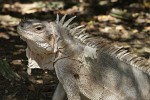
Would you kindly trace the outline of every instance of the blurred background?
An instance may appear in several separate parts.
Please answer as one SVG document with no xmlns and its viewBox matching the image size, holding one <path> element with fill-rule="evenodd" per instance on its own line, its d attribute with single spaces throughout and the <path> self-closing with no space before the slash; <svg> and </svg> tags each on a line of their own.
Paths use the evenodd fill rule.
<svg viewBox="0 0 150 100">
<path fill-rule="evenodd" d="M 130 51 L 149 60 L 150 54 L 150 0 L 0 0 L 0 100 L 50 100 L 58 82 L 54 71 L 44 70 L 37 69 L 33 70 L 31 77 L 26 73 L 27 67 L 27 60 L 25 52 L 26 44 L 25 42 L 21 40 L 16 31 L 16 27 L 22 18 L 31 18 L 43 20 L 54 21 L 56 17 L 56 13 L 62 16 L 67 13 L 67 18 L 74 16 L 78 17 L 73 21 L 80 25 L 84 25 L 89 33 L 99 37 L 102 37 L 119 45 L 123 46 Z"/>
</svg>

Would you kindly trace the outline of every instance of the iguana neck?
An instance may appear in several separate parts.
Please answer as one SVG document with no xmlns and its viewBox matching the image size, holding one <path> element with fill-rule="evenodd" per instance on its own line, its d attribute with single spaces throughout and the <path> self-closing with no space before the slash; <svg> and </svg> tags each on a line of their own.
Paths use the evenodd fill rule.
<svg viewBox="0 0 150 100">
<path fill-rule="evenodd" d="M 58 39 L 58 40 L 56 44 L 57 44 L 57 51 L 60 53 L 58 54 L 62 56 L 60 57 L 65 57 L 63 56 L 75 58 L 81 54 L 85 47 L 86 46 L 79 41 L 73 38 L 72 36 L 67 29 L 58 24 L 53 25 L 57 27 L 55 29 L 58 36 L 57 35 Z"/>
</svg>

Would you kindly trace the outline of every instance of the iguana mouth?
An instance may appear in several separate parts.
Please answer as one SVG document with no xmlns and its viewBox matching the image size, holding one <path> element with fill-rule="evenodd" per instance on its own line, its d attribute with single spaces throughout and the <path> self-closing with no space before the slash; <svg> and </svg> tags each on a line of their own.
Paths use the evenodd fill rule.
<svg viewBox="0 0 150 100">
<path fill-rule="evenodd" d="M 40 47 L 47 50 L 49 48 L 51 48 L 51 46 L 46 43 L 41 43 L 37 42 L 35 43 L 39 46 L 37 47 Z"/>
</svg>

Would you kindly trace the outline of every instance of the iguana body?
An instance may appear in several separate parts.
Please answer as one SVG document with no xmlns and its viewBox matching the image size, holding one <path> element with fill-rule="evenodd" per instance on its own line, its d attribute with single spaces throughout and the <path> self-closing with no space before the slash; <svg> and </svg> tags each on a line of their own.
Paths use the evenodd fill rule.
<svg viewBox="0 0 150 100">
<path fill-rule="evenodd" d="M 60 82 L 56 91 L 54 95 L 53 100 L 63 100 L 66 91 L 68 100 L 81 100 L 81 94 L 90 99 L 91 100 L 150 100 L 150 63 L 146 60 L 144 58 L 138 57 L 134 55 L 129 53 L 121 47 L 111 44 L 105 40 L 101 38 L 97 38 L 85 32 L 84 28 L 80 26 L 72 28 L 69 24 L 75 17 L 73 17 L 64 23 L 65 15 L 59 22 L 59 16 L 57 16 L 56 22 L 50 22 L 35 20 L 26 20 L 21 22 L 18 27 L 18 32 L 22 38 L 26 41 L 28 46 L 27 49 L 27 56 L 29 60 L 28 68 L 40 68 L 55 69 L 58 78 Z M 59 94 L 61 91 L 61 97 Z"/>
</svg>

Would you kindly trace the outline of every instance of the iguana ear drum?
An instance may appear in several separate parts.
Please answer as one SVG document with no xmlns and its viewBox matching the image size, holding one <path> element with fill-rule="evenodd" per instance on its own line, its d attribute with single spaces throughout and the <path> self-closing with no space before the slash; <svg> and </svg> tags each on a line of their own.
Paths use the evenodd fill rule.
<svg viewBox="0 0 150 100">
<path fill-rule="evenodd" d="M 48 35 L 50 36 L 47 36 L 48 41 L 50 41 L 54 38 L 52 34 Z"/>
</svg>

